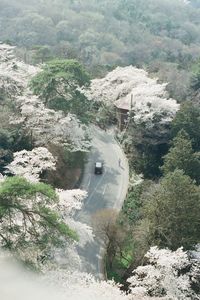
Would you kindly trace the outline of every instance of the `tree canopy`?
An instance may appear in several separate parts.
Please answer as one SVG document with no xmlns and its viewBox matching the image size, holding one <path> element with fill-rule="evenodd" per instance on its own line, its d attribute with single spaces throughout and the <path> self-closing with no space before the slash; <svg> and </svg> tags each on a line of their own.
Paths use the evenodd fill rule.
<svg viewBox="0 0 200 300">
<path fill-rule="evenodd" d="M 17 252 L 29 251 L 31 252 L 34 247 L 37 254 L 37 249 L 41 251 L 41 253 L 45 253 L 54 247 L 60 247 L 69 239 L 78 240 L 77 234 L 66 225 L 62 219 L 56 207 L 58 200 L 56 193 L 50 186 L 43 183 L 36 183 L 34 184 L 21 177 L 13 176 L 0 183 L 0 238 L 1 246 Z"/>
<path fill-rule="evenodd" d="M 78 58 L 91 69 L 94 75 L 102 75 L 110 66 L 134 64 L 140 67 L 147 66 L 156 67 L 158 71 L 168 70 L 163 75 L 163 80 L 170 82 L 169 90 L 178 96 L 180 100 L 184 100 L 185 93 L 182 93 L 181 85 L 185 90 L 185 86 L 173 79 L 181 77 L 183 82 L 188 76 L 188 70 L 191 64 L 195 63 L 199 56 L 199 30 L 200 10 L 197 1 L 169 0 L 133 1 L 112 0 L 102 1 L 92 0 L 88 3 L 83 1 L 59 0 L 38 1 L 30 0 L 26 2 L 22 0 L 15 0 L 8 2 L 0 0 L 0 40 L 9 42 L 22 48 L 17 52 L 29 63 L 39 63 L 49 58 L 49 52 L 51 57 Z M 38 52 L 34 50 L 38 47 Z"/>
<path fill-rule="evenodd" d="M 168 173 L 165 177 L 161 179 L 160 183 L 156 185 L 148 195 L 146 201 L 144 208 L 144 217 L 148 225 L 149 241 L 150 245 L 157 245 L 161 247 L 167 247 L 174 250 L 182 246 L 186 249 L 189 249 L 200 241 L 200 221 L 198 212 L 200 208 L 200 190 L 198 186 L 197 187 L 188 175 L 184 175 L 183 171 L 177 169 L 173 172 Z"/>
<path fill-rule="evenodd" d="M 176 169 L 178 169 L 183 170 L 185 174 L 190 176 L 193 180 L 194 178 L 199 184 L 200 178 L 200 153 L 198 152 L 194 153 L 193 149 L 192 148 L 192 143 L 190 139 L 188 134 L 182 129 L 173 140 L 172 142 L 172 146 L 169 150 L 169 151 L 164 157 L 164 164 L 161 168 L 166 175 L 168 172 L 172 172 Z"/>
<path fill-rule="evenodd" d="M 42 100 L 51 108 L 61 110 L 75 114 L 82 120 L 83 120 L 88 110 L 89 103 L 86 97 L 81 93 L 80 89 L 81 87 L 89 85 L 89 77 L 88 73 L 84 70 L 83 66 L 76 60 L 53 60 L 44 65 L 43 70 L 34 77 L 31 81 L 30 86 L 32 89 L 34 94 L 39 95 Z"/>
<path fill-rule="evenodd" d="M 188 134 L 191 140 L 194 152 L 195 151 L 199 151 L 200 149 L 200 108 L 196 105 L 190 102 L 185 102 L 187 103 L 182 104 L 173 121 L 172 122 L 171 134 L 172 138 L 176 136 L 178 132 L 182 129 L 184 129 L 187 134 Z"/>
</svg>

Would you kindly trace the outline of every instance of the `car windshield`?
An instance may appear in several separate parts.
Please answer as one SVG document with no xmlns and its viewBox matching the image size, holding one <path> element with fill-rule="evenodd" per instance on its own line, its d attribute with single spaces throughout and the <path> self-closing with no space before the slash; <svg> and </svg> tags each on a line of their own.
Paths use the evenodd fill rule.
<svg viewBox="0 0 200 300">
<path fill-rule="evenodd" d="M 102 167 L 102 163 L 100 162 L 96 162 L 96 166 L 97 168 L 101 168 Z"/>
</svg>

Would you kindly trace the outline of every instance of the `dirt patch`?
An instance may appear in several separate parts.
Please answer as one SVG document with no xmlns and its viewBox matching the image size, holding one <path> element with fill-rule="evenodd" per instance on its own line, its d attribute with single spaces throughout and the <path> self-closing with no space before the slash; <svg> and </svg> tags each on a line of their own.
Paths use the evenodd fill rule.
<svg viewBox="0 0 200 300">
<path fill-rule="evenodd" d="M 42 181 L 48 183 L 57 188 L 66 189 L 68 189 L 77 188 L 81 178 L 84 166 L 85 158 L 85 157 L 84 153 L 80 152 L 70 152 L 60 146 L 51 145 L 47 148 L 52 154 L 53 156 L 57 158 L 56 169 L 55 171 L 45 171 L 41 176 Z"/>
</svg>

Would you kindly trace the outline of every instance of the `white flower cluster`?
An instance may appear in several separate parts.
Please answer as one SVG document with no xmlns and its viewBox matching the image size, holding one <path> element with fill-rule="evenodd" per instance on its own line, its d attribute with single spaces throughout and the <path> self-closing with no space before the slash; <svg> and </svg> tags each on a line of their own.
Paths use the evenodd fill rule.
<svg viewBox="0 0 200 300">
<path fill-rule="evenodd" d="M 118 67 L 107 75 L 105 78 L 92 80 L 90 89 L 84 91 L 85 95 L 96 101 L 103 101 L 107 103 L 111 103 L 120 109 L 134 112 L 134 119 L 136 123 L 142 123 L 140 122 L 150 123 L 154 121 L 154 119 L 159 117 L 159 121 L 162 123 L 167 123 L 171 121 L 179 108 L 179 103 L 178 105 L 175 99 L 167 99 L 166 84 L 159 84 L 156 79 L 149 78 L 147 72 L 141 69 L 136 68 L 132 66 L 123 67 Z"/>
<path fill-rule="evenodd" d="M 86 198 L 87 194 L 87 192 L 83 190 L 79 189 L 68 190 L 56 189 L 56 193 L 58 194 L 59 198 L 59 204 L 61 208 L 62 211 L 66 211 L 67 212 L 67 216 L 74 216 L 74 214 L 76 211 L 81 209 L 83 204 L 83 200 Z"/>
<path fill-rule="evenodd" d="M 62 217 L 65 221 L 72 229 L 76 231 L 79 237 L 79 241 L 77 245 L 80 247 L 85 247 L 86 244 L 92 242 L 94 237 L 92 228 L 86 224 L 78 221 L 74 219 L 75 213 L 82 208 L 84 200 L 87 196 L 87 192 L 83 190 L 78 189 L 68 190 L 56 189 L 56 193 L 58 194 L 59 200 L 59 212 Z M 69 257 L 69 260 L 67 260 L 67 264 L 68 264 L 67 268 L 69 271 L 69 268 L 74 270 L 79 268 L 81 268 L 81 261 L 76 249 L 76 243 L 69 245 L 65 251 L 65 254 L 61 253 L 57 253 L 58 261 L 62 261 L 61 265 L 64 265 L 62 257 Z M 78 260 L 79 266 L 76 265 Z M 70 250 L 70 255 L 68 254 Z M 66 259 L 63 260 L 66 262 Z"/>
<path fill-rule="evenodd" d="M 21 94 L 27 86 L 28 82 L 32 76 L 34 76 L 39 70 L 39 68 L 25 64 L 24 63 L 17 60 L 13 54 L 13 51 L 15 47 L 4 44 L 0 44 L 0 88 L 3 92 L 3 93 L 7 95 L 12 99 Z"/>
<path fill-rule="evenodd" d="M 46 148 L 42 147 L 37 147 L 39 148 L 35 148 L 31 151 L 24 150 L 17 152 L 14 153 L 14 160 L 6 167 L 8 171 L 16 175 L 18 175 L 24 177 L 28 180 L 32 182 L 36 182 L 39 181 L 39 177 L 41 173 L 45 170 L 55 170 L 56 161 L 52 154 Z"/>
<path fill-rule="evenodd" d="M 78 120 L 75 115 L 68 114 L 66 117 L 61 111 L 55 111 L 51 109 L 46 108 L 42 102 L 35 96 L 28 94 L 29 95 L 19 96 L 16 100 L 21 109 L 21 116 L 20 120 L 31 133 L 36 145 L 41 146 L 45 145 L 49 143 L 57 144 L 66 146 L 69 149 L 73 151 L 88 151 L 90 144 L 87 137 L 88 133 L 86 127 L 81 124 Z M 19 123 L 19 118 L 11 117 L 11 124 Z"/>
<path fill-rule="evenodd" d="M 14 101 L 20 113 L 10 117 L 10 123 L 15 124 L 22 124 L 29 132 L 36 147 L 31 151 L 24 150 L 14 153 L 14 160 L 7 167 L 8 171 L 16 175 L 22 176 L 32 182 L 36 182 L 40 180 L 40 174 L 46 170 L 55 169 L 56 160 L 52 155 L 45 147 L 48 144 L 55 144 L 62 145 L 73 151 L 88 151 L 90 145 L 87 128 L 80 123 L 75 115 L 68 114 L 66 117 L 61 111 L 56 111 L 46 108 L 40 99 L 32 94 L 28 87 L 29 79 L 37 73 L 40 69 L 18 61 L 13 54 L 14 47 L 9 46 L 4 44 L 0 44 L 0 89 Z M 83 201 L 87 194 L 85 191 L 77 190 L 56 190 L 60 202 L 54 203 L 52 208 L 57 211 L 63 219 L 71 228 L 76 230 L 79 236 L 79 246 L 81 247 L 93 239 L 92 229 L 88 225 L 77 222 L 73 219 L 75 212 L 82 207 Z M 75 268 L 79 268 L 80 260 L 76 248 L 76 242 L 66 246 L 64 253 L 55 253 L 63 265 L 67 264 L 68 269 Z M 37 263 L 37 249 L 29 249 L 19 255 L 33 262 Z M 14 219 L 16 226 L 22 227 L 23 220 L 21 215 L 17 215 Z M 34 201 L 25 204 L 28 205 L 34 205 Z M 1 182 L 5 179 L 1 177 Z"/>
<path fill-rule="evenodd" d="M 66 116 L 60 111 L 56 111 L 46 108 L 40 99 L 32 94 L 28 87 L 29 82 L 32 76 L 36 75 L 40 70 L 38 67 L 31 66 L 17 60 L 13 54 L 14 47 L 9 46 L 4 44 L 0 44 L 0 90 L 2 90 L 3 94 L 7 95 L 14 101 L 20 112 L 20 115 L 11 116 L 10 121 L 11 124 L 17 124 L 22 123 L 29 131 L 32 135 L 34 141 L 37 146 L 43 146 L 49 143 L 60 144 L 67 146 L 69 150 L 76 151 L 83 150 L 87 151 L 90 146 L 90 142 L 88 140 L 88 135 L 87 128 L 79 122 L 75 115 L 70 114 Z"/>
<path fill-rule="evenodd" d="M 129 294 L 123 293 L 115 283 L 111 281 L 97 281 L 92 275 L 76 271 L 70 272 L 67 270 L 56 268 L 50 270 L 44 266 L 44 275 L 40 277 L 40 282 L 35 278 L 29 274 L 25 273 L 19 266 L 14 263 L 10 256 L 0 253 L 0 280 L 2 284 L 0 286 L 0 293 L 7 300 L 11 300 L 19 298 L 23 300 L 27 299 L 27 294 L 30 300 L 36 299 L 51 300 L 59 299 L 64 300 L 68 299 L 73 300 L 124 300 L 157 300 L 162 299 L 169 300 L 183 300 L 188 299 L 199 300 L 198 294 L 188 294 L 190 287 L 187 283 L 186 277 L 183 273 L 187 274 L 189 272 L 191 277 L 196 276 L 192 272 L 194 261 L 180 249 L 174 252 L 167 250 L 160 250 L 153 246 L 147 255 L 152 264 L 148 272 L 137 272 L 141 277 L 136 280 L 135 276 L 129 279 L 131 283 L 131 290 Z M 176 287 L 177 282 L 176 277 L 180 277 L 181 289 L 177 291 L 180 286 Z M 151 297 L 144 294 L 148 287 Z M 152 295 L 155 293 L 154 286 L 158 287 L 156 296 Z M 170 264 L 171 260 L 171 278 L 168 270 Z M 164 271 L 164 263 L 167 262 L 166 270 Z M 160 275 L 159 267 L 162 269 L 162 274 Z M 145 281 L 149 284 L 144 285 Z M 175 281 L 171 282 L 173 278 Z M 145 268 L 145 266 L 140 268 Z"/>
<path fill-rule="evenodd" d="M 58 288 L 65 297 L 65 299 L 69 299 L 76 300 L 80 299 L 87 300 L 94 300 L 92 299 L 101 300 L 135 300 L 139 298 L 132 298 L 129 294 L 129 296 L 125 295 L 114 282 L 96 281 L 92 275 L 85 273 L 75 272 L 71 273 L 64 270 L 56 270 L 51 272 L 48 272 L 44 278 L 47 283 L 50 283 L 51 287 Z"/>
<path fill-rule="evenodd" d="M 141 296 L 145 296 L 152 295 L 150 296 L 160 297 L 167 300 L 176 299 L 186 300 L 187 299 L 199 299 L 192 286 L 197 283 L 199 284 L 200 274 L 200 261 L 194 260 L 191 259 L 189 254 L 185 252 L 180 248 L 173 252 L 167 249 L 160 249 L 160 250 L 156 247 L 152 247 L 146 255 L 145 255 L 148 260 L 148 265 L 138 267 L 133 273 L 133 276 L 128 279 L 129 284 L 130 283 L 131 292 L 133 295 L 140 294 Z"/>
</svg>

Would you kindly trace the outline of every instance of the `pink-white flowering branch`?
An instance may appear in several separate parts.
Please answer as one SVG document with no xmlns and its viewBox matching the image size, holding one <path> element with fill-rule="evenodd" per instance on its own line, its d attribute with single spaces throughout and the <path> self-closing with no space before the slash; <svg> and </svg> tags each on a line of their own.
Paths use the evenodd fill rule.
<svg viewBox="0 0 200 300">
<path fill-rule="evenodd" d="M 42 147 L 37 147 L 39 148 L 35 148 L 31 151 L 24 150 L 17 152 L 14 153 L 14 160 L 8 165 L 7 166 L 7 170 L 12 173 L 26 178 L 28 180 L 32 182 L 36 182 L 39 181 L 39 177 L 41 173 L 45 170 L 55 170 L 56 168 L 56 160 L 50 152 L 46 148 Z"/>
<path fill-rule="evenodd" d="M 93 241 L 94 236 L 93 233 L 92 228 L 86 224 L 79 222 L 74 220 L 74 215 L 77 211 L 81 209 L 84 201 L 87 196 L 87 192 L 83 190 L 78 189 L 68 190 L 56 189 L 56 192 L 59 198 L 59 209 L 60 213 L 67 224 L 78 233 L 79 239 L 78 246 L 83 247 L 89 242 Z M 74 251 L 76 251 L 75 248 Z"/>
<path fill-rule="evenodd" d="M 167 123 L 171 121 L 179 108 L 179 104 L 173 99 L 168 99 L 166 89 L 166 84 L 161 84 L 155 79 L 148 77 L 148 73 L 145 71 L 132 66 L 125 67 L 118 67 L 106 75 L 105 78 L 92 80 L 90 89 L 83 91 L 88 98 L 114 105 L 119 109 L 130 110 L 134 112 L 134 121 L 137 123 L 147 123 L 149 127 L 154 121 L 154 117 L 159 117 L 161 123 Z"/>
<path fill-rule="evenodd" d="M 148 296 L 148 295 L 160 297 L 163 299 L 199 299 L 193 287 L 194 283 L 199 285 L 200 273 L 200 261 L 191 258 L 191 256 L 181 248 L 177 249 L 176 251 L 172 251 L 167 249 L 158 249 L 158 247 L 152 247 L 145 256 L 148 260 L 148 264 L 144 266 L 140 266 L 133 272 L 133 276 L 128 279 L 130 286 L 132 295 L 139 294 L 142 296 Z"/>
<path fill-rule="evenodd" d="M 11 124 L 19 123 L 19 120 L 21 120 L 22 124 L 28 129 L 32 136 L 35 141 L 35 144 L 39 146 L 43 146 L 50 143 L 62 145 L 72 151 L 87 151 L 90 147 L 90 142 L 88 138 L 88 131 L 86 127 L 79 122 L 75 115 L 67 114 L 69 115 L 65 116 L 62 111 L 55 111 L 55 110 L 46 108 L 39 98 L 30 94 L 28 95 L 19 96 L 16 100 L 21 111 L 21 117 L 12 117 Z"/>
<path fill-rule="evenodd" d="M 65 216 L 73 216 L 76 211 L 81 209 L 83 204 L 83 200 L 86 198 L 87 194 L 87 192 L 83 190 L 79 189 L 68 190 L 56 189 L 56 192 L 59 198 L 59 205 L 62 211 L 64 212 Z"/>
<path fill-rule="evenodd" d="M 49 143 L 51 143 L 63 145 L 72 151 L 88 151 L 90 144 L 88 137 L 87 127 L 81 124 L 75 115 L 68 114 L 66 117 L 61 111 L 54 111 L 56 110 L 46 108 L 40 99 L 32 94 L 28 87 L 29 82 L 32 76 L 36 75 L 40 70 L 40 68 L 26 64 L 24 62 L 17 60 L 13 53 L 14 47 L 0 43 L 0 88 L 4 94 L 15 102 L 15 105 L 18 109 L 18 113 L 10 117 L 10 124 L 22 124 L 31 134 L 36 146 L 45 146 Z"/>
</svg>

